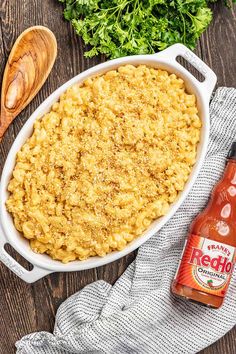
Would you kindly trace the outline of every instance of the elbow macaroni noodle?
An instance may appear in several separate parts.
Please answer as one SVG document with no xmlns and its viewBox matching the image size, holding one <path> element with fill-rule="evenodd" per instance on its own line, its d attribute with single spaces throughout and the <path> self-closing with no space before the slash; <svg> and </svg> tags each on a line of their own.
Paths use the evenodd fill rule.
<svg viewBox="0 0 236 354">
<path fill-rule="evenodd" d="M 201 124 L 197 109 L 195 96 L 187 93 L 183 80 L 165 71 L 141 65 L 137 67 L 126 65 L 99 76 L 87 79 L 82 85 L 77 84 L 68 89 L 41 120 L 35 122 L 33 134 L 26 142 L 18 153 L 13 175 L 8 187 L 10 194 L 6 204 L 9 212 L 13 215 L 15 226 L 29 241 L 32 249 L 38 253 L 46 253 L 52 257 L 65 263 L 78 259 L 83 260 L 96 255 L 103 256 L 114 250 L 122 250 L 127 244 L 146 230 L 152 221 L 165 214 L 184 186 L 195 162 L 197 145 L 199 141 Z"/>
</svg>

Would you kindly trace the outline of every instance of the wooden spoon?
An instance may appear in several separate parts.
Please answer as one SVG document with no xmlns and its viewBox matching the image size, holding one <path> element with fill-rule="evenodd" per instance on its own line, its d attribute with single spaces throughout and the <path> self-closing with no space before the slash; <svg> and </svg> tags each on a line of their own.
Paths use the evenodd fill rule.
<svg viewBox="0 0 236 354">
<path fill-rule="evenodd" d="M 54 64 L 57 54 L 57 43 L 54 35 L 48 28 L 41 26 L 35 26 L 27 29 L 18 37 L 11 51 L 4 73 L 2 85 L 1 100 L 0 129 L 0 141 L 8 127 L 21 111 L 25 108 L 38 92 L 46 80 Z"/>
</svg>

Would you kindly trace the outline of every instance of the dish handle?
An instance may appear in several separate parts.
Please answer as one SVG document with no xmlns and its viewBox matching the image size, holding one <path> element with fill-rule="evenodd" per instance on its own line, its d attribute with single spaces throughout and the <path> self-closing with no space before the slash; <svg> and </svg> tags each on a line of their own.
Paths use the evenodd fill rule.
<svg viewBox="0 0 236 354">
<path fill-rule="evenodd" d="M 0 261 L 20 278 L 26 282 L 29 283 L 33 283 L 47 275 L 51 273 L 51 271 L 46 269 L 41 268 L 37 266 L 33 265 L 33 269 L 30 271 L 27 270 L 23 267 L 12 257 L 7 253 L 4 247 L 8 242 L 1 227 L 0 228 Z"/>
<path fill-rule="evenodd" d="M 191 78 L 195 83 L 202 91 L 203 95 L 207 100 L 209 102 L 212 93 L 214 88 L 217 81 L 217 77 L 211 68 L 207 65 L 195 54 L 183 44 L 177 43 L 158 53 L 153 54 L 159 58 L 162 58 L 179 67 L 180 71 L 184 72 L 191 76 Z M 205 80 L 201 82 L 194 77 L 188 70 L 175 60 L 179 56 L 181 56 L 193 66 L 204 76 Z"/>
</svg>

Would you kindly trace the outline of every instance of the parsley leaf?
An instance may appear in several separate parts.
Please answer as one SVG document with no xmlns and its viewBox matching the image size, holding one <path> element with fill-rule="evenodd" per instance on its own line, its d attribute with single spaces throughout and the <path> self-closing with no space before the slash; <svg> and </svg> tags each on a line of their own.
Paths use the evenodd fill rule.
<svg viewBox="0 0 236 354">
<path fill-rule="evenodd" d="M 115 58 L 128 55 L 154 53 L 178 42 L 187 45 L 191 50 L 195 47 L 197 39 L 210 23 L 212 19 L 212 12 L 208 5 L 209 2 L 215 2 L 218 0 L 108 0 L 58 0 L 64 4 L 64 17 L 71 22 L 77 34 L 81 36 L 86 44 L 91 45 L 91 50 L 85 52 L 85 57 L 92 57 L 100 53 L 105 55 L 110 58 Z"/>
</svg>

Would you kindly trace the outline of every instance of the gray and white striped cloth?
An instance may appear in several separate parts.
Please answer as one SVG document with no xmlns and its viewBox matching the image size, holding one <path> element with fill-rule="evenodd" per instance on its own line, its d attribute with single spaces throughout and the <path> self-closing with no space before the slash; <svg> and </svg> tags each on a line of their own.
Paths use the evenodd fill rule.
<svg viewBox="0 0 236 354">
<path fill-rule="evenodd" d="M 218 310 L 213 310 L 175 298 L 170 292 L 170 285 L 175 273 L 189 225 L 196 214 L 206 205 L 211 189 L 221 176 L 225 163 L 225 158 L 232 142 L 236 137 L 236 89 L 230 88 L 219 88 L 216 93 L 211 104 L 211 133 L 207 156 L 203 167 L 197 180 L 188 197 L 182 206 L 160 232 L 154 236 L 140 248 L 136 259 L 113 286 L 103 281 L 98 281 L 87 286 L 82 290 L 72 296 L 61 305 L 57 313 L 54 334 L 45 332 L 33 333 L 24 337 L 16 343 L 17 353 L 26 354 L 57 354 L 80 353 L 93 354 L 97 353 L 116 354 L 130 353 L 135 354 L 189 354 L 196 353 L 217 340 L 233 327 L 236 323 L 236 299 L 235 272 L 223 307 Z"/>
</svg>

